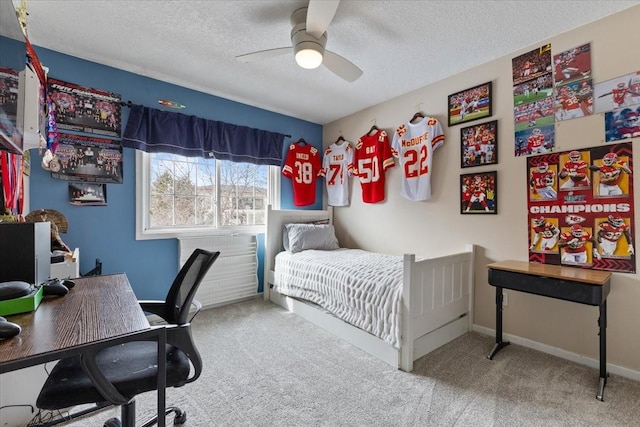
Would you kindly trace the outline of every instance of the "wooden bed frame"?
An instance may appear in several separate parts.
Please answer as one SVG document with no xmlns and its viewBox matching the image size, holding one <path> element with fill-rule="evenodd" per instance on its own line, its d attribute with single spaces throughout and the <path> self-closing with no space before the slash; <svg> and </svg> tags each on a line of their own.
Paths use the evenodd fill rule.
<svg viewBox="0 0 640 427">
<path fill-rule="evenodd" d="M 474 245 L 468 245 L 465 252 L 417 261 L 414 254 L 404 254 L 404 274 L 402 295 L 401 348 L 397 349 L 380 339 L 335 317 L 316 305 L 283 295 L 273 290 L 275 256 L 283 250 L 282 235 L 284 225 L 288 223 L 303 223 L 326 219 L 332 220 L 332 209 L 324 210 L 273 210 L 269 205 L 267 213 L 267 222 L 265 259 L 264 298 L 273 302 L 315 324 L 393 366 L 408 372 L 413 369 L 413 361 L 469 331 L 472 325 Z"/>
</svg>

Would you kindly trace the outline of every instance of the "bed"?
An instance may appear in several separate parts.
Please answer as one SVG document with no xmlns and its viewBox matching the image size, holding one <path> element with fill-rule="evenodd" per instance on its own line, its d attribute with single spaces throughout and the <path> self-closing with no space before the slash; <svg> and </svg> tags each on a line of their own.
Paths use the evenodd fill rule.
<svg viewBox="0 0 640 427">
<path fill-rule="evenodd" d="M 397 256 L 367 253 L 356 249 L 302 250 L 292 255 L 283 242 L 283 232 L 288 224 L 332 224 L 332 208 L 325 210 L 275 210 L 269 205 L 267 213 L 267 227 L 265 241 L 264 298 L 271 301 L 317 325 L 383 361 L 407 372 L 411 371 L 415 360 L 469 331 L 472 325 L 473 275 L 474 247 L 470 244 L 462 252 L 426 259 L 419 258 L 412 254 Z M 364 293 L 354 282 L 365 280 L 362 274 L 349 276 L 348 265 L 353 265 L 355 270 L 363 271 L 388 266 L 389 271 L 382 272 L 383 279 L 363 285 L 373 289 L 367 300 L 379 300 L 381 307 L 358 307 L 363 314 L 349 317 L 350 309 L 344 309 L 344 304 L 351 304 L 352 295 Z M 349 291 L 347 295 L 332 295 L 343 290 L 334 287 L 341 284 Z M 370 327 L 366 322 L 377 315 L 379 319 Z M 359 266 L 359 262 L 368 263 L 366 270 Z M 286 242 L 293 241 L 285 235 Z M 386 286 L 393 287 L 388 292 Z"/>
</svg>

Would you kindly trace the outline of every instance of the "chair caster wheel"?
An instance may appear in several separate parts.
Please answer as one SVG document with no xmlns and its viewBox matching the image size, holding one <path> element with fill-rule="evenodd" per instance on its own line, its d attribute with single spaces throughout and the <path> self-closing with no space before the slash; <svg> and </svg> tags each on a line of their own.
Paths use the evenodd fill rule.
<svg viewBox="0 0 640 427">
<path fill-rule="evenodd" d="M 187 416 L 186 411 L 178 411 L 175 416 L 174 419 L 174 423 L 173 421 L 174 426 L 179 426 L 183 425 L 186 421 L 187 420 Z"/>
<path fill-rule="evenodd" d="M 103 427 L 122 427 L 121 421 L 117 418 L 111 418 L 104 423 Z"/>
</svg>

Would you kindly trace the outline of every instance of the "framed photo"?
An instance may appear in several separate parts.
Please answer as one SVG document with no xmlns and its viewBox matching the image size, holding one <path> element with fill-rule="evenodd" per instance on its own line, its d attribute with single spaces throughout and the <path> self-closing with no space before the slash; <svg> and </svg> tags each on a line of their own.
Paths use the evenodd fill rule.
<svg viewBox="0 0 640 427">
<path fill-rule="evenodd" d="M 462 91 L 448 96 L 448 125 L 451 126 L 467 122 L 492 116 L 492 82 L 488 82 Z"/>
<path fill-rule="evenodd" d="M 460 177 L 460 214 L 497 214 L 498 204 L 497 171 L 491 171 L 489 172 L 484 172 L 468 174 L 462 174 Z"/>
<path fill-rule="evenodd" d="M 498 129 L 497 120 L 462 128 L 460 140 L 461 144 L 461 167 L 464 168 L 476 166 L 498 164 Z"/>
</svg>

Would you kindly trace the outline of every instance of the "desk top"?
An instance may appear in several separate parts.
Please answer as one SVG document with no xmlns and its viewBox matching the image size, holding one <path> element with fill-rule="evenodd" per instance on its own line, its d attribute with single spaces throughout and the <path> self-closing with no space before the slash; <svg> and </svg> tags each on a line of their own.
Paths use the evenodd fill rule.
<svg viewBox="0 0 640 427">
<path fill-rule="evenodd" d="M 117 274 L 73 279 L 76 284 L 64 297 L 51 296 L 45 297 L 35 312 L 7 316 L 8 320 L 18 324 L 22 327 L 22 332 L 15 337 L 0 342 L 0 364 L 31 358 L 38 359 L 45 355 L 51 355 L 51 360 L 55 360 L 55 355 L 71 348 L 88 344 L 150 329 L 150 326 L 141 308 L 125 274 Z"/>
<path fill-rule="evenodd" d="M 612 273 L 603 271 L 564 266 L 553 265 L 520 261 L 508 260 L 505 261 L 488 264 L 487 268 L 514 272 L 532 275 L 542 276 L 585 283 L 595 285 L 605 285 L 610 279 Z"/>
</svg>

